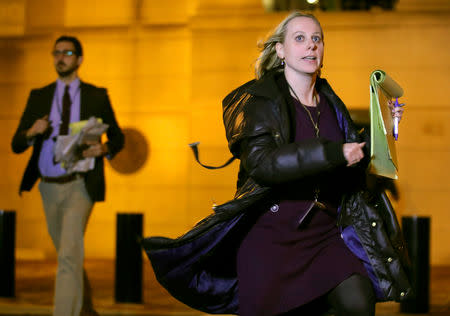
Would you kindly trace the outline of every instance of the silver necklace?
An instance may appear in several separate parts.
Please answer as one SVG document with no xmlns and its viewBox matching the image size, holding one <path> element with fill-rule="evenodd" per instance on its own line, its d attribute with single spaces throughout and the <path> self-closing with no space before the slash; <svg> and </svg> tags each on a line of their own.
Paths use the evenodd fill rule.
<svg viewBox="0 0 450 316">
<path fill-rule="evenodd" d="M 315 93 L 313 93 L 313 100 L 315 105 L 317 109 L 317 122 L 315 122 L 310 111 L 309 110 L 300 100 L 299 98 L 293 89 L 288 83 L 289 88 L 291 92 L 292 92 L 299 103 L 300 103 L 307 113 L 314 128 L 316 137 L 317 137 L 318 139 L 320 130 L 319 129 L 319 123 L 320 111 L 318 108 L 318 106 Z"/>
</svg>

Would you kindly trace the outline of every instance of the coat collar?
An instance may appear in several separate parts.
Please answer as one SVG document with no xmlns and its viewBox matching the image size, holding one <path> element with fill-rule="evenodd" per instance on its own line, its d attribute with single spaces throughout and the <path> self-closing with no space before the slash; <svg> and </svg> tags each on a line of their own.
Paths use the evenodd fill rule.
<svg viewBox="0 0 450 316">
<path fill-rule="evenodd" d="M 249 87 L 247 91 L 252 95 L 265 97 L 271 99 L 276 99 L 280 94 L 280 89 L 276 83 L 277 77 L 284 73 L 279 69 L 275 69 L 268 72 L 262 77 L 254 82 L 254 84 Z"/>
<path fill-rule="evenodd" d="M 335 93 L 329 84 L 327 80 L 319 77 L 316 82 L 316 90 L 324 95 L 327 99 L 330 105 L 334 108 L 338 121 L 340 127 L 344 134 L 346 140 L 351 142 L 355 141 L 359 141 L 360 138 L 356 132 L 355 128 L 348 111 L 344 103 Z M 283 94 L 280 87 L 277 83 L 279 76 L 283 75 L 283 71 L 279 67 L 268 72 L 258 80 L 254 81 L 248 89 L 247 87 L 247 92 L 253 95 L 258 96 L 265 97 L 279 102 L 281 97 L 285 103 L 285 98 L 282 98 Z M 292 115 L 292 109 L 290 109 Z"/>
</svg>

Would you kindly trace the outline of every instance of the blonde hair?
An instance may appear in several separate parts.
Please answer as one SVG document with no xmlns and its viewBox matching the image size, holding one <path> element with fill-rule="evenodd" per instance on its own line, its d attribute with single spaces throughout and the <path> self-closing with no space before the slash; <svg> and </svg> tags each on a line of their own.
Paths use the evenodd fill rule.
<svg viewBox="0 0 450 316">
<path fill-rule="evenodd" d="M 294 11 L 287 16 L 268 36 L 266 40 L 260 45 L 261 52 L 257 60 L 255 68 L 255 74 L 257 79 L 261 78 L 265 73 L 275 68 L 280 68 L 282 60 L 277 56 L 276 47 L 276 43 L 284 43 L 285 38 L 287 31 L 287 26 L 290 21 L 296 18 L 301 17 L 306 17 L 311 19 L 317 23 L 321 30 L 322 36 L 323 39 L 323 33 L 322 28 L 318 20 L 314 15 L 298 11 Z"/>
</svg>

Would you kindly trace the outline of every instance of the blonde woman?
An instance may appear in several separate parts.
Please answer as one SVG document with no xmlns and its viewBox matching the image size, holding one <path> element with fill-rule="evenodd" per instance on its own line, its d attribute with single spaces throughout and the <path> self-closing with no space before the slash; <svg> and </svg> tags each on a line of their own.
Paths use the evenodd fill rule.
<svg viewBox="0 0 450 316">
<path fill-rule="evenodd" d="M 312 15 L 294 12 L 281 22 L 265 43 L 256 68 L 256 78 L 231 92 L 223 101 L 223 116 L 229 148 L 234 157 L 240 160 L 236 198 L 215 208 L 215 213 L 201 222 L 188 233 L 174 240 L 160 237 L 146 238 L 144 245 L 159 281 L 178 299 L 195 308 L 211 313 L 230 313 L 244 316 L 267 315 L 322 315 L 331 311 L 340 316 L 375 316 L 375 302 L 383 300 L 400 300 L 409 296 L 411 291 L 404 269 L 407 265 L 402 238 L 396 221 L 383 222 L 383 218 L 395 218 L 391 205 L 383 192 L 374 192 L 367 189 L 365 170 L 368 162 L 365 141 L 356 129 L 345 106 L 325 79 L 320 78 L 324 52 L 324 36 L 319 21 Z M 393 109 L 392 116 L 402 117 L 402 111 Z"/>
</svg>

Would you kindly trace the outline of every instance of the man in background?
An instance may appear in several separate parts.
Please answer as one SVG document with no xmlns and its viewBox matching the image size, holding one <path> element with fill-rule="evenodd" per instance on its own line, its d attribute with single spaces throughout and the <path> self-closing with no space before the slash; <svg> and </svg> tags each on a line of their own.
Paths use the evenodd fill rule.
<svg viewBox="0 0 450 316">
<path fill-rule="evenodd" d="M 93 308 L 87 276 L 83 268 L 84 254 L 84 234 L 91 211 L 95 202 L 105 200 L 105 186 L 103 157 L 110 159 L 121 150 L 124 144 L 124 136 L 117 122 L 106 90 L 81 81 L 78 76 L 78 70 L 83 60 L 83 53 L 81 43 L 77 38 L 69 36 L 61 36 L 55 42 L 52 53 L 55 67 L 58 77 L 56 81 L 42 88 L 32 90 L 12 141 L 12 148 L 15 153 L 22 153 L 29 147 L 33 147 L 32 155 L 25 170 L 19 191 L 29 191 L 40 178 L 39 188 L 46 217 L 47 227 L 57 253 L 58 261 L 54 295 L 54 316 L 98 315 Z M 81 152 L 82 158 L 94 157 L 95 161 L 94 168 L 86 172 L 78 172 L 68 173 L 54 158 L 54 147 L 58 136 L 70 134 L 69 123 L 85 120 L 95 116 L 109 126 L 106 132 L 107 140 L 104 144 L 100 139 L 86 143 Z"/>
</svg>

